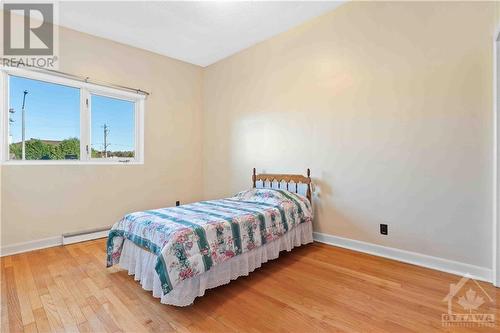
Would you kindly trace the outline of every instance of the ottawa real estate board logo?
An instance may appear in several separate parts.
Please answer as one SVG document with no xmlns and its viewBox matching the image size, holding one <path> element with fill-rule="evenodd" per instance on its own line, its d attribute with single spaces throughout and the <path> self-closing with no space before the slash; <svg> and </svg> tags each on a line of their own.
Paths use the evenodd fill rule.
<svg viewBox="0 0 500 333">
<path fill-rule="evenodd" d="M 57 69 L 58 57 L 58 32 L 56 3 L 46 2 L 36 2 L 32 3 L 20 2 L 2 2 L 3 19 L 2 34 L 2 65 L 13 67 L 34 67 L 50 69 Z"/>
<path fill-rule="evenodd" d="M 478 282 L 470 278 L 464 277 L 458 282 L 450 284 L 449 292 L 443 300 L 443 302 L 447 302 L 448 309 L 447 313 L 442 313 L 442 325 L 446 327 L 465 327 L 469 328 L 476 327 L 495 327 L 495 315 L 491 309 L 495 308 L 496 300 L 488 294 Z"/>
</svg>

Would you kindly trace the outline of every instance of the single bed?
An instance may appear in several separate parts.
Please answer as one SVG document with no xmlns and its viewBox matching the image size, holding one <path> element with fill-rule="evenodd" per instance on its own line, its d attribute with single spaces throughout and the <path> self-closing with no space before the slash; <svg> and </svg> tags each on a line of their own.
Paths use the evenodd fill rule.
<svg viewBox="0 0 500 333">
<path fill-rule="evenodd" d="M 205 290 L 226 284 L 240 276 L 245 276 L 269 260 L 278 258 L 281 251 L 312 242 L 312 224 L 313 214 L 311 196 L 311 181 L 309 168 L 306 176 L 283 174 L 257 174 L 253 168 L 252 182 L 254 188 L 238 193 L 233 197 L 217 200 L 204 201 L 173 207 L 137 212 L 126 215 L 111 228 L 107 243 L 107 267 L 117 264 L 125 269 L 139 281 L 144 289 L 152 291 L 153 296 L 161 299 L 161 303 L 179 306 L 191 305 L 197 296 L 204 296 Z M 305 186 L 305 195 L 299 194 L 301 186 Z"/>
</svg>

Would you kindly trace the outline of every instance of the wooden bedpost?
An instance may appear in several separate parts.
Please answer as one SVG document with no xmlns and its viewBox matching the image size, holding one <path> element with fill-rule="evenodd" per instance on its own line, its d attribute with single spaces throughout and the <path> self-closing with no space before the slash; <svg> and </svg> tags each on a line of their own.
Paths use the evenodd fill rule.
<svg viewBox="0 0 500 333">
<path fill-rule="evenodd" d="M 309 200 L 312 206 L 312 190 L 311 192 L 312 183 L 310 175 L 310 170 L 308 167 L 307 172 L 307 177 L 309 181 L 307 187 L 307 191 L 306 195 Z"/>
<path fill-rule="evenodd" d="M 256 168 L 253 168 L 252 183 L 253 181 L 253 188 L 256 188 Z"/>
</svg>

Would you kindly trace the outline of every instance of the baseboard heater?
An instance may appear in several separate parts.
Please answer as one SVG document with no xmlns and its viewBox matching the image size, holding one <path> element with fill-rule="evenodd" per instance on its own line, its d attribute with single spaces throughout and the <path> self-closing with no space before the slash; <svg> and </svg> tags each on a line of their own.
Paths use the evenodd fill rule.
<svg viewBox="0 0 500 333">
<path fill-rule="evenodd" d="M 111 226 L 99 228 L 69 233 L 62 234 L 62 244 L 65 245 L 96 239 L 103 238 L 107 237 Z"/>
</svg>

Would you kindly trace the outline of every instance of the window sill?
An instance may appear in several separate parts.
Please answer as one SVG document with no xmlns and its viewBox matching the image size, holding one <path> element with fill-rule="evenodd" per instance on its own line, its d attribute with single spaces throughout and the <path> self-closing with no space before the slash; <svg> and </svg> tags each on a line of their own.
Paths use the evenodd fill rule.
<svg viewBox="0 0 500 333">
<path fill-rule="evenodd" d="M 41 160 L 39 161 L 5 161 L 0 163 L 3 166 L 32 166 L 36 165 L 38 166 L 42 165 L 49 166 L 74 165 L 84 166 L 89 165 L 95 166 L 96 165 L 124 165 L 122 166 L 131 165 L 142 165 L 145 163 L 142 161 L 131 161 L 127 162 L 109 161 L 79 161 L 81 160 L 73 161 L 67 160 L 55 161 L 51 161 Z"/>
</svg>

